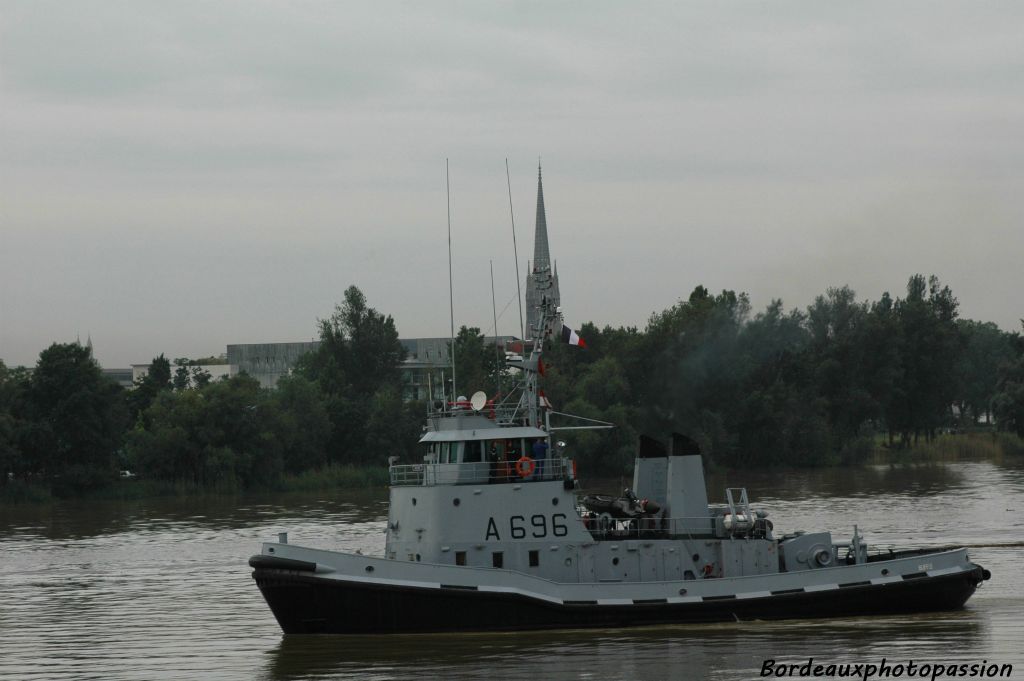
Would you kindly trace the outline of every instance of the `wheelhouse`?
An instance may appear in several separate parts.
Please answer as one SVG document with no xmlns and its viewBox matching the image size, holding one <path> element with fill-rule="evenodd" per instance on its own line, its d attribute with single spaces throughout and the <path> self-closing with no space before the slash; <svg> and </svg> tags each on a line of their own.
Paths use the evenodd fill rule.
<svg viewBox="0 0 1024 681">
<path fill-rule="evenodd" d="M 392 484 L 402 485 L 473 484 L 491 484 L 563 479 L 570 466 L 562 459 L 560 451 L 553 450 L 548 433 L 538 428 L 526 427 L 486 428 L 430 431 L 419 440 L 423 450 L 423 464 L 391 467 Z"/>
</svg>

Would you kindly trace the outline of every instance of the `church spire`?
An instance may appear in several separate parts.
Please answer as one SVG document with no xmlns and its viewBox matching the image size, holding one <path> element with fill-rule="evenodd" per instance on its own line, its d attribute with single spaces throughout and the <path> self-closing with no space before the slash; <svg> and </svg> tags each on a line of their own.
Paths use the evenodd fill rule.
<svg viewBox="0 0 1024 681">
<path fill-rule="evenodd" d="M 532 266 L 528 268 L 528 274 L 526 284 L 526 301 L 527 334 L 540 322 L 539 307 L 545 300 L 556 308 L 560 303 L 560 298 L 557 274 L 553 272 L 548 239 L 541 167 L 538 161 L 538 188 L 534 255 Z"/>
<path fill-rule="evenodd" d="M 550 255 L 548 240 L 542 180 L 542 168 L 538 161 L 538 182 L 536 224 L 533 265 L 535 270 L 540 271 L 551 266 Z"/>
</svg>

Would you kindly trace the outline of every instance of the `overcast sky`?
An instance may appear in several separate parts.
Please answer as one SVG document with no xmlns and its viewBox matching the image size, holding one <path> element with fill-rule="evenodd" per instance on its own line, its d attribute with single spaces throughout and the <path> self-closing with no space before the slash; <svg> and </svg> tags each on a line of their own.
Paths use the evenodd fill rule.
<svg viewBox="0 0 1024 681">
<path fill-rule="evenodd" d="M 91 334 L 99 361 L 108 368 L 143 362 L 162 352 L 171 357 L 221 354 L 229 343 L 308 340 L 350 283 L 361 287 L 372 306 L 395 317 L 402 337 L 448 335 L 445 160 L 450 158 L 456 324 L 492 327 L 489 261 L 493 259 L 500 333 L 519 333 L 504 158 L 509 158 L 521 267 L 532 253 L 537 160 L 542 157 L 551 252 L 557 261 L 567 322 L 639 326 L 699 285 L 750 292 L 755 311 L 779 297 L 790 307 L 804 307 L 829 286 L 849 284 L 862 300 L 901 294 L 913 272 L 938 275 L 961 301 L 961 315 L 1020 330 L 1024 230 L 1024 4 L 1013 2 L 502 3 L 184 2 L 0 2 L 0 358 L 9 365 L 32 364 L 44 347 Z"/>
</svg>

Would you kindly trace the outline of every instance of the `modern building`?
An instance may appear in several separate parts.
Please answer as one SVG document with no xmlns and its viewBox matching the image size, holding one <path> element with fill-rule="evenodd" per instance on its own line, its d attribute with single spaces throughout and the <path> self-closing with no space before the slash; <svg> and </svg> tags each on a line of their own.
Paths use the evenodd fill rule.
<svg viewBox="0 0 1024 681">
<path fill-rule="evenodd" d="M 402 397 L 404 401 L 427 400 L 433 396 L 442 394 L 442 388 L 446 377 L 450 379 L 450 352 L 451 342 L 450 338 L 418 338 L 416 339 L 398 339 L 407 353 L 401 368 Z"/>
<path fill-rule="evenodd" d="M 104 368 L 100 368 L 104 376 L 118 384 L 121 388 L 129 389 L 133 387 L 133 372 L 131 368 L 114 368 L 110 369 Z"/>
<path fill-rule="evenodd" d="M 288 374 L 301 356 L 316 349 L 319 345 L 318 340 L 308 342 L 297 342 L 242 344 L 227 345 L 227 360 L 229 365 L 236 366 L 239 372 L 243 372 L 257 379 L 262 387 L 273 388 L 279 379 Z"/>
<path fill-rule="evenodd" d="M 406 351 L 406 357 L 401 367 L 402 395 L 404 401 L 438 399 L 443 393 L 442 385 L 450 385 L 451 375 L 451 364 L 450 353 L 451 339 L 446 337 L 432 338 L 399 339 Z M 484 345 L 492 347 L 497 343 L 501 351 L 507 354 L 506 346 L 519 339 L 514 336 L 491 336 L 484 339 Z"/>
<path fill-rule="evenodd" d="M 432 395 L 440 395 L 444 381 L 451 379 L 450 337 L 398 339 L 407 353 L 401 368 L 403 400 L 428 400 Z M 238 372 L 244 372 L 257 379 L 263 387 L 273 387 L 281 377 L 288 374 L 302 355 L 317 350 L 319 341 L 309 342 L 245 344 L 227 345 L 227 356 L 229 365 L 236 367 Z M 504 352 L 505 345 L 517 339 L 513 336 L 485 337 L 485 344 L 492 345 L 497 342 Z"/>
</svg>

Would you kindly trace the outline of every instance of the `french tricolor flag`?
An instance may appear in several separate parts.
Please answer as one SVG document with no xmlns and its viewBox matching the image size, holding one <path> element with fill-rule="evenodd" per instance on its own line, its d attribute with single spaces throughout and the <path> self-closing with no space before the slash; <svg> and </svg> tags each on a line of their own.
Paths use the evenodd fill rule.
<svg viewBox="0 0 1024 681">
<path fill-rule="evenodd" d="M 562 341 L 571 345 L 578 346 L 582 348 L 586 348 L 586 344 L 583 338 L 578 335 L 576 331 L 563 324 L 561 335 Z"/>
</svg>

